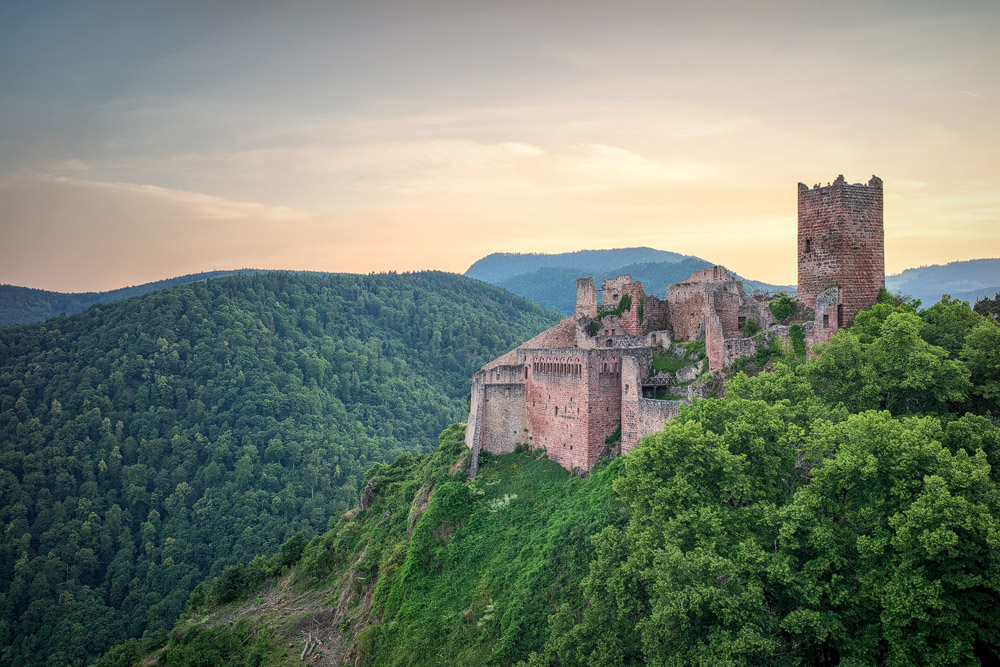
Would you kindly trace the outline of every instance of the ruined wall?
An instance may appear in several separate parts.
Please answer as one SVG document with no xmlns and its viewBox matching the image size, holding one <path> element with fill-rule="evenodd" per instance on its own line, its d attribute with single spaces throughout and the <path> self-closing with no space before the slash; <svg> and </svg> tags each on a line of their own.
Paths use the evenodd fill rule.
<svg viewBox="0 0 1000 667">
<path fill-rule="evenodd" d="M 655 331 L 661 331 L 669 329 L 670 323 L 669 314 L 669 310 L 667 302 L 651 295 L 646 295 L 643 317 L 643 333 L 649 333 Z"/>
<path fill-rule="evenodd" d="M 738 282 L 729 282 L 710 285 L 704 288 L 710 292 L 709 305 L 713 307 L 719 319 L 724 337 L 728 338 L 740 335 L 740 327 L 739 320 L 742 300 L 751 301 L 742 294 L 742 285 Z"/>
<path fill-rule="evenodd" d="M 575 466 L 584 467 L 587 459 L 588 418 L 587 405 L 587 374 L 586 351 L 563 348 L 524 350 L 520 352 L 529 372 L 526 387 L 525 404 L 531 447 L 544 448 L 552 459 L 569 470 Z"/>
<path fill-rule="evenodd" d="M 709 369 L 712 371 L 721 371 L 725 364 L 725 338 L 720 320 L 710 303 L 705 312 L 705 332 L 706 354 L 709 360 Z"/>
<path fill-rule="evenodd" d="M 575 317 L 587 316 L 592 318 L 597 316 L 597 296 L 592 276 L 588 278 L 577 278 L 576 310 Z"/>
<path fill-rule="evenodd" d="M 874 303 L 884 279 L 883 183 L 876 175 L 866 184 L 847 184 L 841 174 L 830 186 L 809 188 L 802 183 L 798 183 L 798 298 L 810 307 L 815 307 L 817 295 L 827 286 L 838 285 L 843 289 L 843 316 L 839 325 L 848 326 L 858 311 Z"/>
<path fill-rule="evenodd" d="M 588 357 L 588 440 L 589 444 L 585 469 L 589 470 L 605 447 L 605 441 L 620 425 L 622 393 L 621 372 L 622 356 L 620 350 L 605 350 L 597 349 L 589 352 Z"/>
<path fill-rule="evenodd" d="M 727 365 L 731 364 L 738 359 L 754 355 L 757 350 L 757 344 L 755 340 L 751 338 L 732 338 L 724 340 L 723 351 L 723 363 Z"/>
<path fill-rule="evenodd" d="M 702 325 L 707 297 L 703 284 L 697 283 L 685 282 L 666 286 L 666 297 L 674 340 L 695 340 Z"/>
<path fill-rule="evenodd" d="M 623 292 L 624 286 L 632 283 L 632 279 L 631 275 L 626 274 L 613 278 L 603 279 L 601 285 L 602 308 L 606 310 L 613 310 L 617 305 Z"/>
<path fill-rule="evenodd" d="M 595 336 L 598 347 L 612 347 L 621 346 L 621 342 L 615 340 L 625 336 L 631 336 L 625 329 L 622 319 L 617 316 L 609 315 L 601 319 L 601 327 Z"/>
<path fill-rule="evenodd" d="M 662 431 L 666 422 L 670 421 L 679 414 L 680 406 L 685 404 L 681 401 L 669 401 L 649 399 L 639 399 L 638 403 L 639 439 L 648 435 Z M 623 447 L 623 454 L 627 452 Z"/>
<path fill-rule="evenodd" d="M 525 386 L 521 384 L 507 384 L 505 385 L 485 385 L 483 413 L 483 431 L 481 447 L 492 454 L 512 453 L 518 445 L 528 439 L 525 405 Z"/>
<path fill-rule="evenodd" d="M 494 454 L 511 453 L 527 436 L 527 426 L 525 409 L 524 366 L 520 364 L 495 366 L 481 371 L 474 376 L 466 434 L 466 445 L 477 453 L 481 448 Z"/>
<path fill-rule="evenodd" d="M 715 265 L 692 273 L 683 283 L 719 282 L 724 281 L 735 281 L 738 279 L 724 267 L 719 265 Z"/>
<path fill-rule="evenodd" d="M 629 452 L 637 443 L 640 437 L 639 406 L 641 391 L 639 361 L 633 356 L 623 356 L 622 361 L 621 384 L 621 451 L 623 455 Z"/>
<path fill-rule="evenodd" d="M 627 333 L 633 336 L 639 336 L 643 335 L 643 325 L 639 318 L 639 307 L 641 302 L 643 305 L 643 318 L 645 318 L 645 294 L 641 282 L 634 282 L 622 286 L 621 291 L 621 296 L 629 295 L 631 299 L 631 304 L 630 308 L 622 313 L 621 318 L 621 322 L 622 326 Z"/>
<path fill-rule="evenodd" d="M 815 304 L 815 315 L 813 326 L 809 331 L 805 342 L 810 349 L 815 344 L 828 342 L 842 325 L 841 321 L 843 310 L 843 290 L 835 287 L 820 292 L 816 297 Z"/>
</svg>

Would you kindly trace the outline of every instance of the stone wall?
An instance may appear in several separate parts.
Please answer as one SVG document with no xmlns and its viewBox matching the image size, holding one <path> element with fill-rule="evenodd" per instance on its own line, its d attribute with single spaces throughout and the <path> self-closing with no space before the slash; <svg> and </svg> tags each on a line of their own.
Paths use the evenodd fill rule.
<svg viewBox="0 0 1000 667">
<path fill-rule="evenodd" d="M 670 322 L 669 315 L 669 310 L 667 302 L 651 295 L 646 295 L 643 316 L 643 331 L 646 333 L 665 330 L 669 327 Z"/>
<path fill-rule="evenodd" d="M 646 297 L 641 282 L 633 282 L 621 287 L 621 296 L 629 295 L 631 299 L 631 304 L 630 308 L 622 313 L 621 318 L 621 325 L 627 333 L 633 336 L 643 336 L 643 325 L 639 318 L 639 307 L 641 302 L 643 305 L 643 316 L 645 319 L 645 303 Z"/>
<path fill-rule="evenodd" d="M 690 282 L 685 282 L 666 286 L 666 301 L 668 305 L 671 326 L 674 340 L 695 340 L 703 324 L 704 313 L 707 300 L 707 295 L 703 284 Z"/>
<path fill-rule="evenodd" d="M 504 454 L 513 452 L 520 443 L 528 441 L 528 435 L 525 405 L 525 385 L 520 383 L 512 384 L 488 384 L 484 386 L 483 417 L 483 431 L 481 437 L 481 448 L 493 454 Z"/>
<path fill-rule="evenodd" d="M 816 297 L 815 304 L 815 316 L 813 326 L 809 331 L 806 342 L 809 348 L 816 344 L 828 342 L 841 326 L 841 320 L 843 309 L 843 289 L 832 287 L 819 293 Z"/>
<path fill-rule="evenodd" d="M 578 318 L 584 316 L 594 318 L 597 313 L 597 296 L 592 276 L 587 278 L 577 278 L 576 310 L 575 317 Z"/>
<path fill-rule="evenodd" d="M 588 422 L 588 443 L 586 464 L 581 466 L 584 470 L 589 470 L 606 447 L 606 439 L 618 429 L 621 419 L 622 390 L 621 373 L 622 355 L 620 350 L 609 350 L 595 349 L 588 352 L 588 403 L 589 407 Z"/>
<path fill-rule="evenodd" d="M 602 301 L 601 306 L 606 310 L 613 310 L 617 305 L 623 292 L 624 286 L 632 283 L 632 279 L 631 275 L 626 274 L 613 278 L 603 279 L 601 285 L 601 295 Z"/>
<path fill-rule="evenodd" d="M 666 422 L 670 421 L 678 415 L 680 408 L 685 403 L 681 401 L 668 401 L 640 398 L 638 404 L 639 436 L 637 440 L 648 435 L 662 431 Z M 622 454 L 627 453 L 623 443 Z"/>
<path fill-rule="evenodd" d="M 636 356 L 625 356 L 622 360 L 622 367 L 621 380 L 622 386 L 621 397 L 621 454 L 627 454 L 640 438 L 639 407 L 639 402 L 641 395 L 640 366 Z"/>
<path fill-rule="evenodd" d="M 725 338 L 722 325 L 719 318 L 714 309 L 710 307 L 706 307 L 705 316 L 705 332 L 706 354 L 709 360 L 709 367 L 711 371 L 721 371 L 725 364 Z"/>
<path fill-rule="evenodd" d="M 815 307 L 817 295 L 826 287 L 836 285 L 843 289 L 843 308 L 840 326 L 849 326 L 858 311 L 874 303 L 884 280 L 883 187 L 882 180 L 875 176 L 866 184 L 847 184 L 841 174 L 830 186 L 809 188 L 804 184 L 798 183 L 798 298 L 809 307 Z"/>
<path fill-rule="evenodd" d="M 596 349 L 560 348 L 556 349 L 519 350 L 519 356 L 528 369 L 525 400 L 530 442 L 533 447 L 545 449 L 551 458 L 567 469 L 580 468 L 588 471 L 605 447 L 605 439 L 618 428 L 621 414 L 621 355 L 619 351 Z"/>
</svg>

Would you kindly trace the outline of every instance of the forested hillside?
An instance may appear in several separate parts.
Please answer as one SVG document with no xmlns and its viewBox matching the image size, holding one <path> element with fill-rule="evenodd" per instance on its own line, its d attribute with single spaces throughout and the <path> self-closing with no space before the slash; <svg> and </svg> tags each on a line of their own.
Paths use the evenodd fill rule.
<svg viewBox="0 0 1000 667">
<path fill-rule="evenodd" d="M 107 303 L 185 284 L 236 274 L 251 275 L 260 271 L 251 269 L 243 269 L 232 271 L 213 271 L 187 275 L 103 292 L 88 292 L 66 293 L 9 285 L 0 285 L 0 326 L 38 322 L 61 314 L 70 315 L 80 312 L 97 303 Z"/>
<path fill-rule="evenodd" d="M 892 293 L 902 293 L 921 300 L 925 304 L 931 304 L 937 301 L 945 294 L 968 301 L 972 303 L 984 297 L 990 297 L 1000 291 L 1000 259 L 978 259 L 907 269 L 899 274 L 886 276 L 886 286 Z"/>
<path fill-rule="evenodd" d="M 433 449 L 438 432 L 465 415 L 469 379 L 477 367 L 559 320 L 557 315 L 494 287 L 446 273 L 315 276 L 268 273 L 199 282 L 89 309 L 78 315 L 0 330 L 0 664 L 83 664 L 127 637 L 171 627 L 196 584 L 226 567 L 275 550 L 298 532 L 309 538 L 358 501 L 364 473 L 372 464 Z"/>
<path fill-rule="evenodd" d="M 739 371 L 729 379 L 724 398 L 699 401 L 624 457 L 600 464 L 582 480 L 535 452 L 483 458 L 476 481 L 468 481 L 461 426 L 447 428 L 435 453 L 373 467 L 368 476 L 369 506 L 349 511 L 323 536 L 227 572 L 192 597 L 189 615 L 167 636 L 153 636 L 118 647 L 99 664 L 300 664 L 300 657 L 336 664 L 391 665 L 565 665 L 712 664 L 822 665 L 996 664 L 1000 656 L 1000 326 L 960 302 L 944 301 L 918 314 L 885 298 L 805 362 L 781 347 L 764 350 L 756 359 L 773 370 L 751 378 Z"/>
</svg>

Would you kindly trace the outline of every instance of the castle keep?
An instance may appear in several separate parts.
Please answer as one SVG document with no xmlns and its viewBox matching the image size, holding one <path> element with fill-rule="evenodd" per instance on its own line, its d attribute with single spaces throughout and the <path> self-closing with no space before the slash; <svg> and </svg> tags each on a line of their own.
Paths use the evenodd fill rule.
<svg viewBox="0 0 1000 667">
<path fill-rule="evenodd" d="M 566 469 L 589 470 L 603 453 L 627 453 L 643 436 L 662 430 L 664 423 L 677 415 L 681 405 L 711 393 L 711 379 L 738 358 L 754 355 L 760 345 L 779 339 L 788 344 L 791 328 L 777 323 L 768 305 L 772 297 L 763 291 L 747 295 L 741 282 L 723 267 L 715 266 L 696 272 L 683 281 L 666 287 L 663 299 L 648 293 L 629 275 L 603 280 L 598 291 L 592 278 L 578 278 L 575 314 L 484 366 L 474 375 L 465 442 L 473 451 L 471 475 L 475 476 L 480 449 L 495 454 L 510 453 L 520 444 L 543 450 Z M 847 185 L 842 175 L 828 187 L 798 185 L 798 315 L 807 346 L 826 341 L 839 329 L 850 324 L 858 311 L 874 303 L 884 283 L 882 212 L 882 181 L 873 176 L 867 185 Z"/>
</svg>

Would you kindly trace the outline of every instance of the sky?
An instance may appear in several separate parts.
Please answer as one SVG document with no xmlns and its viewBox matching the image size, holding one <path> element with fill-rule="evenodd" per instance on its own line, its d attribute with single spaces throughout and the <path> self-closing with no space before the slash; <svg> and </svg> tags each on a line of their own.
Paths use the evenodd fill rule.
<svg viewBox="0 0 1000 667">
<path fill-rule="evenodd" d="M 992 1 L 818 2 L 534 1 L 284 2 L 102 2 L 83 2 L 9 2 L 0 4 L 0 282 L 63 291 L 105 290 L 205 270 L 251 268 L 361 272 L 436 269 L 460 273 L 488 253 L 646 246 L 703 257 L 753 279 L 782 284 L 795 283 L 796 183 L 867 182 L 873 174 L 884 180 L 886 271 L 1000 255 L 1000 2 Z"/>
</svg>

